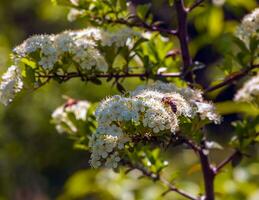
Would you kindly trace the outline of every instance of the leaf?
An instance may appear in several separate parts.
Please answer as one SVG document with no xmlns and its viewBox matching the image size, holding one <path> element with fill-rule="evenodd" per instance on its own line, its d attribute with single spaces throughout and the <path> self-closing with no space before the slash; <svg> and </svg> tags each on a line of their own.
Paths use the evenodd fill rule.
<svg viewBox="0 0 259 200">
<path fill-rule="evenodd" d="M 237 155 L 236 153 L 231 162 L 232 166 L 233 167 L 234 167 L 238 166 L 241 162 L 243 158 L 243 155 L 241 153 L 237 153 Z"/>
<path fill-rule="evenodd" d="M 134 50 L 140 45 L 144 42 L 148 41 L 148 39 L 141 37 L 143 38 L 138 39 L 135 43 L 132 49 L 130 50 Z"/>
<path fill-rule="evenodd" d="M 35 82 L 35 73 L 34 68 L 33 70 L 30 66 L 26 65 L 25 67 L 26 77 L 32 84 Z"/>
<path fill-rule="evenodd" d="M 249 52 L 248 48 L 247 48 L 245 43 L 237 37 L 233 37 L 233 40 L 234 42 L 240 49 L 241 50 L 244 52 L 249 53 Z"/>
<path fill-rule="evenodd" d="M 222 9 L 216 7 L 212 7 L 210 13 L 208 20 L 208 29 L 211 36 L 214 37 L 218 36 L 222 31 L 223 29 L 223 13 Z"/>
<path fill-rule="evenodd" d="M 253 55 L 256 51 L 258 49 L 259 41 L 257 38 L 257 37 L 254 36 L 250 38 L 250 40 L 249 47 L 252 54 Z"/>
<path fill-rule="evenodd" d="M 121 10 L 125 10 L 127 8 L 126 1 L 127 0 L 118 0 L 117 3 L 117 7 L 121 9 Z"/>
<path fill-rule="evenodd" d="M 30 66 L 32 68 L 36 68 L 36 63 L 35 62 L 30 60 L 26 58 L 22 58 L 21 61 L 23 63 L 26 65 Z"/>
<path fill-rule="evenodd" d="M 142 5 L 138 5 L 137 8 L 137 13 L 138 17 L 139 17 L 144 20 L 147 16 L 148 11 L 150 10 L 151 4 L 144 4 Z"/>
</svg>

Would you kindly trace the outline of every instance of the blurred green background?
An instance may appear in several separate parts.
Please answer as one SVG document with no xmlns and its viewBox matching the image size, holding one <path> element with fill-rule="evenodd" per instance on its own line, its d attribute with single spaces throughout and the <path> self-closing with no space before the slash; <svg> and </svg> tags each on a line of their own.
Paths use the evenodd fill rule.
<svg viewBox="0 0 259 200">
<path fill-rule="evenodd" d="M 123 199 L 127 200 L 140 199 L 181 199 L 178 195 L 171 194 L 161 197 L 164 188 L 150 181 L 136 178 L 140 173 L 134 171 L 126 175 L 122 173 L 116 174 L 109 170 L 99 171 L 90 169 L 88 164 L 89 154 L 84 151 L 74 150 L 72 141 L 56 133 L 55 129 L 49 122 L 52 111 L 65 101 L 60 97 L 64 94 L 79 99 L 86 99 L 94 103 L 108 95 L 118 92 L 105 82 L 103 86 L 97 86 L 80 82 L 80 80 L 73 80 L 61 85 L 53 81 L 46 86 L 36 91 L 21 95 L 8 107 L 0 106 L 0 200 L 9 199 L 19 200 L 74 199 Z M 256 7 L 258 3 L 254 0 L 228 0 L 223 6 L 215 0 L 213 4 L 195 10 L 190 17 L 190 46 L 193 57 L 210 67 L 196 72 L 200 83 L 205 86 L 210 82 L 222 77 L 222 72 L 216 67 L 222 58 L 222 53 L 229 45 L 226 34 L 233 31 L 244 15 Z M 2 74 L 10 64 L 9 56 L 11 49 L 32 34 L 51 33 L 57 33 L 67 29 L 73 29 L 84 28 L 86 23 L 82 21 L 71 23 L 67 22 L 66 15 L 69 9 L 51 4 L 50 0 L 0 0 L 0 73 Z M 228 172 L 223 172 L 216 180 L 216 191 L 219 199 L 238 200 L 248 199 L 253 200 L 259 200 L 259 165 L 258 161 L 252 164 L 245 160 L 242 165 Z M 190 192 L 196 193 L 202 190 L 202 184 L 200 180 L 200 169 L 195 155 L 187 150 L 177 148 L 173 151 L 169 150 L 165 157 L 171 161 L 170 167 L 164 172 L 170 177 L 174 177 L 179 184 Z M 211 137 L 223 143 L 231 136 L 231 128 L 226 124 L 240 116 L 230 113 L 224 117 L 226 121 L 221 127 L 208 127 Z M 169 10 L 165 11 L 163 7 L 163 1 L 154 1 L 157 8 L 155 13 L 158 18 L 169 19 L 174 16 Z M 211 98 L 215 98 L 218 102 L 231 100 L 235 89 L 231 87 L 218 96 L 212 95 Z M 213 152 L 212 157 L 217 161 L 226 156 L 227 152 L 218 151 Z M 136 79 L 124 82 L 124 86 L 128 89 L 132 88 L 140 82 Z M 253 148 L 253 161 L 258 160 L 258 149 Z"/>
</svg>

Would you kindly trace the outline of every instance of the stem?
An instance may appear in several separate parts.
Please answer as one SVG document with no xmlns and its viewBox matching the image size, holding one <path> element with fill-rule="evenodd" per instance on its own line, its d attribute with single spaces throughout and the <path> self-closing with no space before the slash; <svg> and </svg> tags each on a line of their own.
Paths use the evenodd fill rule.
<svg viewBox="0 0 259 200">
<path fill-rule="evenodd" d="M 202 4 L 205 0 L 197 0 L 188 8 L 188 12 L 190 12 L 194 9 Z"/>
<path fill-rule="evenodd" d="M 160 175 L 149 171 L 144 167 L 140 165 L 135 165 L 130 162 L 125 162 L 129 167 L 133 169 L 137 169 L 143 173 L 143 175 L 144 175 L 150 178 L 155 181 L 159 181 L 163 184 L 168 187 L 168 190 L 161 195 L 164 195 L 171 191 L 175 192 L 184 197 L 191 200 L 198 200 L 198 198 L 191 195 L 184 191 L 180 189 L 179 189 L 171 183 L 166 179 L 160 176 Z"/>
<path fill-rule="evenodd" d="M 185 9 L 183 0 L 175 0 L 175 8 L 177 13 L 178 23 L 178 28 L 177 35 L 180 43 L 182 59 L 183 61 L 183 66 L 182 73 L 184 77 L 185 80 L 189 82 L 193 82 L 192 72 L 190 72 L 189 68 L 191 67 L 192 63 L 192 59 L 189 52 L 188 43 L 188 36 L 187 17 L 187 10 Z"/>
<path fill-rule="evenodd" d="M 203 150 L 199 151 L 200 161 L 201 163 L 203 176 L 205 188 L 205 196 L 204 200 L 213 200 L 215 199 L 214 194 L 214 180 L 215 176 L 214 171 L 211 165 L 210 164 L 208 156 L 204 151 L 206 149 L 201 149 Z"/>
<path fill-rule="evenodd" d="M 135 77 L 144 78 L 154 77 L 161 78 L 174 78 L 179 77 L 182 75 L 179 73 L 167 73 L 155 74 L 141 73 L 131 74 L 125 73 L 127 74 L 97 74 L 93 77 L 100 78 L 116 78 L 114 79 L 125 78 Z M 76 72 L 71 72 L 69 73 L 60 75 L 58 74 L 39 75 L 35 77 L 42 78 L 53 78 L 57 77 L 62 78 L 66 80 L 68 80 L 72 78 L 79 78 L 83 77 L 91 79 L 91 75 L 90 77 L 89 75 Z"/>
<path fill-rule="evenodd" d="M 238 80 L 242 78 L 246 75 L 252 70 L 256 68 L 259 68 L 259 65 L 253 65 L 251 66 L 246 68 L 240 71 L 233 74 L 232 74 L 226 78 L 225 79 L 225 80 L 218 84 L 207 88 L 205 91 L 205 93 L 206 93 L 216 90 L 220 88 L 228 85 L 233 83 L 233 82 Z"/>
<path fill-rule="evenodd" d="M 130 22 L 126 20 L 121 18 L 113 19 L 109 19 L 104 17 L 90 16 L 89 16 L 92 21 L 99 21 L 103 23 L 116 24 L 120 24 L 125 25 L 130 27 L 134 27 L 143 28 L 146 30 L 148 30 L 154 32 L 167 33 L 165 34 L 176 35 L 177 33 L 177 31 L 176 30 L 168 29 L 156 26 L 157 25 L 149 24 L 145 23 L 147 22 L 141 21 L 138 18 L 138 22 Z"/>
<path fill-rule="evenodd" d="M 236 156 L 241 155 L 241 154 L 242 153 L 237 150 L 235 151 L 229 156 L 219 164 L 216 168 L 214 173 L 217 174 L 221 171 L 220 170 L 233 160 Z"/>
</svg>

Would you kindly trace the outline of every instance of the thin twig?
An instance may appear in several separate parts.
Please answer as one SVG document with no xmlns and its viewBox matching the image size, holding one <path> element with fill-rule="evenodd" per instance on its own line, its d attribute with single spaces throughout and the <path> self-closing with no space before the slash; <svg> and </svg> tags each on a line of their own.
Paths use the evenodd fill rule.
<svg viewBox="0 0 259 200">
<path fill-rule="evenodd" d="M 234 159 L 237 155 L 241 154 L 240 151 L 236 150 L 232 153 L 224 160 L 215 168 L 214 173 L 217 174 L 219 173 L 222 168 L 223 168 Z"/>
<path fill-rule="evenodd" d="M 171 190 L 169 191 L 171 191 L 175 192 L 188 199 L 193 200 L 198 200 L 198 198 L 191 195 L 180 189 L 179 189 L 173 185 L 167 180 L 162 177 L 160 177 L 159 180 Z"/>
<path fill-rule="evenodd" d="M 159 175 L 149 171 L 145 168 L 143 166 L 137 165 L 133 165 L 133 164 L 129 162 L 125 163 L 132 168 L 135 169 L 137 169 L 142 172 L 145 176 L 150 178 L 155 181 L 159 181 L 163 184 L 168 187 L 167 194 L 170 191 L 175 192 L 184 197 L 191 200 L 198 200 L 198 198 L 191 195 L 184 191 L 180 189 L 179 189 L 167 180 Z M 165 195 L 165 193 L 162 194 Z"/>
<path fill-rule="evenodd" d="M 183 62 L 183 66 L 182 73 L 184 75 L 184 79 L 187 81 L 192 83 L 193 81 L 192 70 L 191 72 L 190 68 L 192 65 L 192 58 L 189 51 L 188 42 L 188 35 L 187 16 L 187 11 L 185 7 L 184 6 L 184 1 L 182 0 L 175 0 L 175 7 L 177 15 L 178 23 L 178 28 L 177 37 L 178 37 L 181 49 L 181 53 Z"/>
<path fill-rule="evenodd" d="M 170 29 L 159 27 L 155 25 L 146 23 L 147 22 L 141 21 L 139 20 L 141 19 L 136 19 L 139 21 L 135 22 L 130 22 L 126 20 L 121 18 L 115 19 L 108 19 L 104 17 L 90 16 L 89 16 L 92 21 L 99 21 L 103 23 L 118 24 L 126 25 L 130 27 L 134 27 L 143 28 L 150 31 L 156 31 L 162 33 L 170 34 L 171 35 L 175 35 L 177 34 L 177 30 Z"/>
<path fill-rule="evenodd" d="M 207 156 L 203 151 L 199 151 L 200 159 L 202 170 L 204 182 L 205 190 L 205 196 L 204 200 L 214 200 L 214 184 L 213 184 L 215 176 L 214 175 L 213 169 L 208 158 L 208 154 Z"/>
<path fill-rule="evenodd" d="M 206 93 L 216 90 L 220 88 L 228 85 L 233 83 L 233 82 L 238 80 L 242 78 L 247 75 L 250 71 L 256 68 L 259 68 L 259 65 L 251 65 L 253 66 L 244 69 L 240 71 L 230 75 L 229 77 L 225 78 L 225 80 L 218 84 L 207 88 L 205 91 L 205 93 Z"/>
<path fill-rule="evenodd" d="M 205 0 L 196 0 L 187 10 L 187 12 L 190 12 L 194 9 L 201 5 Z"/>
<path fill-rule="evenodd" d="M 181 142 L 185 144 L 192 149 L 197 153 L 197 152 L 201 151 L 201 148 L 191 140 L 187 138 L 183 137 L 185 136 L 180 135 L 178 136 L 177 136 Z"/>
<path fill-rule="evenodd" d="M 214 172 L 214 168 L 210 163 L 209 156 L 208 158 L 207 150 L 204 141 L 204 139 L 201 144 L 201 148 L 199 152 L 201 166 L 202 168 L 202 172 L 204 181 L 205 193 L 204 200 L 213 200 L 215 199 L 214 192 L 214 180 L 215 176 Z"/>
<path fill-rule="evenodd" d="M 116 78 L 114 79 L 125 78 L 135 77 L 146 78 L 151 77 L 164 78 L 168 78 L 181 77 L 181 74 L 179 73 L 165 73 L 157 74 L 139 73 L 131 74 L 125 73 L 127 74 L 98 74 L 94 75 L 94 77 L 99 78 Z M 89 75 L 76 72 L 69 72 L 71 73 L 63 74 L 57 74 L 39 75 L 35 77 L 42 78 L 53 78 L 57 77 L 58 78 L 62 78 L 66 80 L 68 80 L 72 78 L 76 78 L 87 77 L 90 79 L 91 79 L 91 75 L 90 77 Z"/>
</svg>

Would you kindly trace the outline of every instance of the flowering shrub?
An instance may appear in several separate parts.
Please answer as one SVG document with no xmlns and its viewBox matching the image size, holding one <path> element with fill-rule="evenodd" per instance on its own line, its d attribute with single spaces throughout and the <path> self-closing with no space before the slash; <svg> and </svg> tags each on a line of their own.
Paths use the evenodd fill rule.
<svg viewBox="0 0 259 200">
<path fill-rule="evenodd" d="M 116 170 L 123 167 L 140 170 L 144 176 L 164 184 L 167 188 L 165 194 L 172 191 L 188 199 L 196 200 L 200 199 L 209 200 L 215 200 L 214 181 L 220 170 L 230 162 L 234 165 L 240 161 L 249 147 L 258 142 L 258 115 L 233 122 L 235 133 L 228 146 L 233 148 L 233 153 L 217 165 L 209 157 L 211 148 L 223 148 L 219 144 L 207 138 L 206 129 L 208 124 L 220 125 L 224 118 L 218 114 L 216 105 L 209 98 L 209 93 L 216 90 L 225 88 L 254 71 L 258 74 L 259 14 L 258 8 L 245 17 L 235 33 L 229 36 L 235 47 L 229 51 L 225 59 L 221 64 L 226 77 L 218 83 L 213 83 L 208 87 L 197 84 L 196 71 L 207 66 L 198 61 L 194 61 L 189 50 L 188 37 L 188 26 L 187 15 L 203 3 L 203 0 L 198 0 L 187 6 L 183 0 L 175 0 L 168 4 L 169 8 L 173 8 L 177 19 L 177 28 L 173 29 L 165 26 L 152 15 L 152 4 L 142 5 L 136 5 L 127 1 L 97 1 L 69 0 L 71 1 L 54 1 L 71 7 L 68 18 L 71 22 L 79 18 L 88 20 L 90 28 L 74 31 L 69 30 L 58 34 L 34 35 L 13 49 L 12 56 L 13 64 L 2 77 L 2 81 L 0 85 L 0 101 L 6 105 L 12 102 L 17 93 L 38 88 L 52 80 L 61 83 L 77 77 L 86 82 L 91 82 L 97 85 L 103 84 L 100 78 L 105 78 L 107 82 L 111 81 L 122 94 L 108 97 L 101 101 L 97 107 L 86 100 L 77 100 L 68 98 L 67 102 L 56 109 L 52 115 L 52 122 L 56 127 L 57 131 L 74 140 L 75 146 L 91 152 L 90 165 L 95 168 L 104 167 Z M 161 175 L 162 170 L 170 164 L 159 155 L 169 147 L 178 145 L 191 149 L 199 158 L 204 181 L 204 194 L 190 194 L 178 188 Z M 259 83 L 257 74 L 239 90 L 234 98 L 237 102 L 241 101 L 252 102 L 258 106 Z M 127 91 L 123 85 L 123 80 L 134 77 L 149 83 L 138 87 L 132 91 Z M 175 38 L 179 39 L 179 49 L 175 49 L 171 42 Z M 225 1 L 212 1 L 217 6 L 222 6 Z"/>
</svg>

